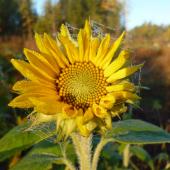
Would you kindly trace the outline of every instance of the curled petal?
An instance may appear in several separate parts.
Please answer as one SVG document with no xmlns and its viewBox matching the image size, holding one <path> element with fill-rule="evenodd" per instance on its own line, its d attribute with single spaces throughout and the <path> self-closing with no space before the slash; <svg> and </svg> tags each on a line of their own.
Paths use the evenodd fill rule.
<svg viewBox="0 0 170 170">
<path fill-rule="evenodd" d="M 66 105 L 65 107 L 64 105 L 62 112 L 66 114 L 70 117 L 74 117 L 78 115 L 78 110 L 74 108 L 74 107 L 70 105 Z"/>
<path fill-rule="evenodd" d="M 95 104 L 93 104 L 92 108 L 94 115 L 100 118 L 102 118 L 106 117 L 107 113 L 107 110 L 102 107 L 102 106 Z"/>
<path fill-rule="evenodd" d="M 107 95 L 101 98 L 100 102 L 100 106 L 101 106 L 107 109 L 111 109 L 116 100 L 114 96 L 110 94 Z"/>
<path fill-rule="evenodd" d="M 127 110 L 127 106 L 126 106 L 123 104 L 117 104 L 119 105 L 115 105 L 112 109 L 111 114 L 112 117 L 117 117 L 115 116 L 119 117 L 119 115 L 126 112 Z"/>
</svg>

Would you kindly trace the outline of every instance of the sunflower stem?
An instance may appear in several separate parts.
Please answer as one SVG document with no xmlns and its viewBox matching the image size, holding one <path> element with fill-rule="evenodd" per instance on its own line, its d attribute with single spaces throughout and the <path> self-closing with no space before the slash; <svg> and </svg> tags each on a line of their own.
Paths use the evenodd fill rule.
<svg viewBox="0 0 170 170">
<path fill-rule="evenodd" d="M 63 162 L 66 166 L 67 167 L 71 170 L 76 170 L 76 169 L 70 160 L 63 158 Z"/>
<path fill-rule="evenodd" d="M 75 166 L 73 164 L 67 157 L 66 152 L 66 148 L 68 143 L 63 142 L 63 144 L 60 143 L 61 152 L 63 156 L 63 158 L 61 158 L 61 163 L 62 161 L 64 165 L 65 163 L 66 167 L 67 167 L 71 170 L 76 170 Z"/>
<path fill-rule="evenodd" d="M 71 135 L 73 142 L 74 146 L 79 160 L 80 170 L 91 170 L 91 149 L 92 135 L 91 135 L 88 137 L 84 137 L 78 134 L 72 134 L 72 137 Z"/>
<path fill-rule="evenodd" d="M 112 142 L 113 142 L 113 139 L 107 139 L 103 137 L 101 137 L 101 139 L 96 148 L 94 152 L 93 158 L 92 161 L 92 170 L 97 170 L 98 163 L 101 152 L 103 148 L 107 143 Z"/>
<path fill-rule="evenodd" d="M 123 166 L 126 168 L 128 168 L 130 159 L 130 144 L 127 144 L 124 149 L 123 154 Z"/>
</svg>

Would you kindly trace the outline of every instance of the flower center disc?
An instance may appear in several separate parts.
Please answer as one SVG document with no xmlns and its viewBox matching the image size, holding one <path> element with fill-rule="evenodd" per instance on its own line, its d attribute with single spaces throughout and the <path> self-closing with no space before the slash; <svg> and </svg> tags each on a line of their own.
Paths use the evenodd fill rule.
<svg viewBox="0 0 170 170">
<path fill-rule="evenodd" d="M 101 97 L 105 95 L 106 93 L 106 85 L 107 85 L 105 77 L 102 69 L 100 69 L 90 62 L 78 62 L 74 64 L 69 66 L 68 67 L 63 69 L 59 77 L 58 82 L 59 94 L 62 99 L 67 103 L 72 105 L 73 107 L 86 109 L 94 103 L 99 103 Z"/>
</svg>

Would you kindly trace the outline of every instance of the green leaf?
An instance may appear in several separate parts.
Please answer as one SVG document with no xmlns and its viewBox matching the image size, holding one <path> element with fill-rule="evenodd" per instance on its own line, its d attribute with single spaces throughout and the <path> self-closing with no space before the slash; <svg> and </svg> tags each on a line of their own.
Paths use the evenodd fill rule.
<svg viewBox="0 0 170 170">
<path fill-rule="evenodd" d="M 17 126 L 8 132 L 5 136 L 0 139 L 0 161 L 2 161 L 7 158 L 11 157 L 13 155 L 18 151 L 21 151 L 28 148 L 34 144 L 35 144 L 54 135 L 54 129 L 53 129 L 47 133 L 43 128 L 33 132 L 34 131 L 25 131 L 30 127 L 30 123 L 26 123 L 18 126 Z"/>
<path fill-rule="evenodd" d="M 140 120 L 134 119 L 129 119 L 131 120 L 126 120 L 122 121 L 114 122 L 112 130 L 109 131 L 106 135 L 107 138 L 113 138 L 113 140 L 114 140 L 121 143 L 138 144 L 147 144 L 166 143 L 170 143 L 170 134 L 169 134 L 159 127 L 154 125 Z"/>
<path fill-rule="evenodd" d="M 59 158 L 57 157 L 61 157 L 61 153 L 60 150 L 59 145 L 55 145 L 52 143 L 46 142 L 48 143 L 44 143 L 38 146 L 33 148 L 26 156 L 13 167 L 9 170 L 46 170 L 52 168 L 52 163 L 56 161 Z"/>
<path fill-rule="evenodd" d="M 130 152 L 134 155 L 139 159 L 147 163 L 152 170 L 154 170 L 154 165 L 152 160 L 148 152 L 141 147 L 137 146 L 131 146 L 130 148 Z"/>
<path fill-rule="evenodd" d="M 60 158 L 61 160 L 62 154 L 61 149 L 59 144 L 55 144 L 51 142 L 45 141 L 43 141 L 35 146 L 27 155 L 14 166 L 9 170 L 46 170 L 51 169 L 53 164 L 59 162 Z M 68 144 L 67 147 L 67 153 L 73 158 L 75 158 L 73 150 L 74 149 L 72 145 Z"/>
<path fill-rule="evenodd" d="M 155 162 L 156 160 L 160 162 L 163 161 L 167 161 L 167 163 L 169 159 L 169 155 L 166 153 L 161 153 L 155 156 L 157 157 L 154 158 Z"/>
</svg>

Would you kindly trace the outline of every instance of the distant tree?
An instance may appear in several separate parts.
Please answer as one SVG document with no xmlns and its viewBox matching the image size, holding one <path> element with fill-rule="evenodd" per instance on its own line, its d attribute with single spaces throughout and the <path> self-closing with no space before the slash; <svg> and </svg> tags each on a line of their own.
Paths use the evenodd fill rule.
<svg viewBox="0 0 170 170">
<path fill-rule="evenodd" d="M 18 0 L 0 0 L 0 35 L 2 36 L 14 34 L 18 34 L 21 33 L 21 17 L 20 13 L 18 9 L 19 9 L 19 5 Z"/>
<path fill-rule="evenodd" d="M 145 23 L 141 25 L 136 27 L 132 30 L 131 29 L 131 33 L 135 35 L 136 36 L 143 38 L 149 38 L 147 39 L 154 38 L 156 36 L 161 35 L 164 29 L 162 26 L 160 26 L 150 23 Z"/>
<path fill-rule="evenodd" d="M 51 0 L 46 0 L 44 4 L 44 12 L 42 16 L 40 16 L 38 22 L 37 22 L 35 27 L 35 31 L 40 33 L 47 32 L 53 34 L 57 33 L 56 32 L 57 24 L 58 19 L 60 14 L 59 15 L 59 11 L 58 7 L 59 9 L 58 3 L 54 4 L 52 4 Z"/>
<path fill-rule="evenodd" d="M 45 7 L 45 16 L 48 21 L 50 29 L 51 29 L 51 32 L 55 32 L 56 28 L 56 19 L 55 10 L 53 5 L 51 1 L 52 0 L 46 0 Z"/>
<path fill-rule="evenodd" d="M 23 35 L 29 37 L 29 38 L 32 37 L 33 30 L 36 19 L 36 13 L 33 9 L 33 5 L 32 0 L 19 0 L 20 2 L 19 10 L 20 10 L 22 21 L 22 29 Z"/>
<path fill-rule="evenodd" d="M 114 30 L 118 30 L 120 31 L 124 26 L 122 22 L 121 23 L 122 17 L 124 17 L 122 12 L 124 8 L 124 4 L 122 2 L 121 4 L 119 0 L 69 0 L 59 0 L 56 4 L 52 4 L 51 0 L 46 0 L 45 2 L 44 9 L 44 13 L 41 17 L 40 15 L 38 22 L 37 22 L 35 27 L 35 31 L 42 33 L 45 32 L 52 33 L 56 33 L 56 29 L 63 23 L 67 22 L 74 26 L 79 28 L 83 26 L 84 24 L 84 20 L 90 18 L 90 19 L 109 27 Z"/>
<path fill-rule="evenodd" d="M 77 0 L 75 4 L 75 0 L 61 0 L 59 1 L 60 7 L 60 13 L 62 17 L 62 21 L 64 22 L 68 22 L 78 27 L 80 27 L 84 24 L 84 20 L 89 18 L 90 16 L 91 20 L 95 20 L 95 21 L 110 27 L 114 29 L 116 28 L 120 29 L 125 26 L 121 24 L 123 24 L 121 21 L 121 17 L 124 17 L 122 12 L 124 8 L 124 4 L 117 0 Z"/>
</svg>

